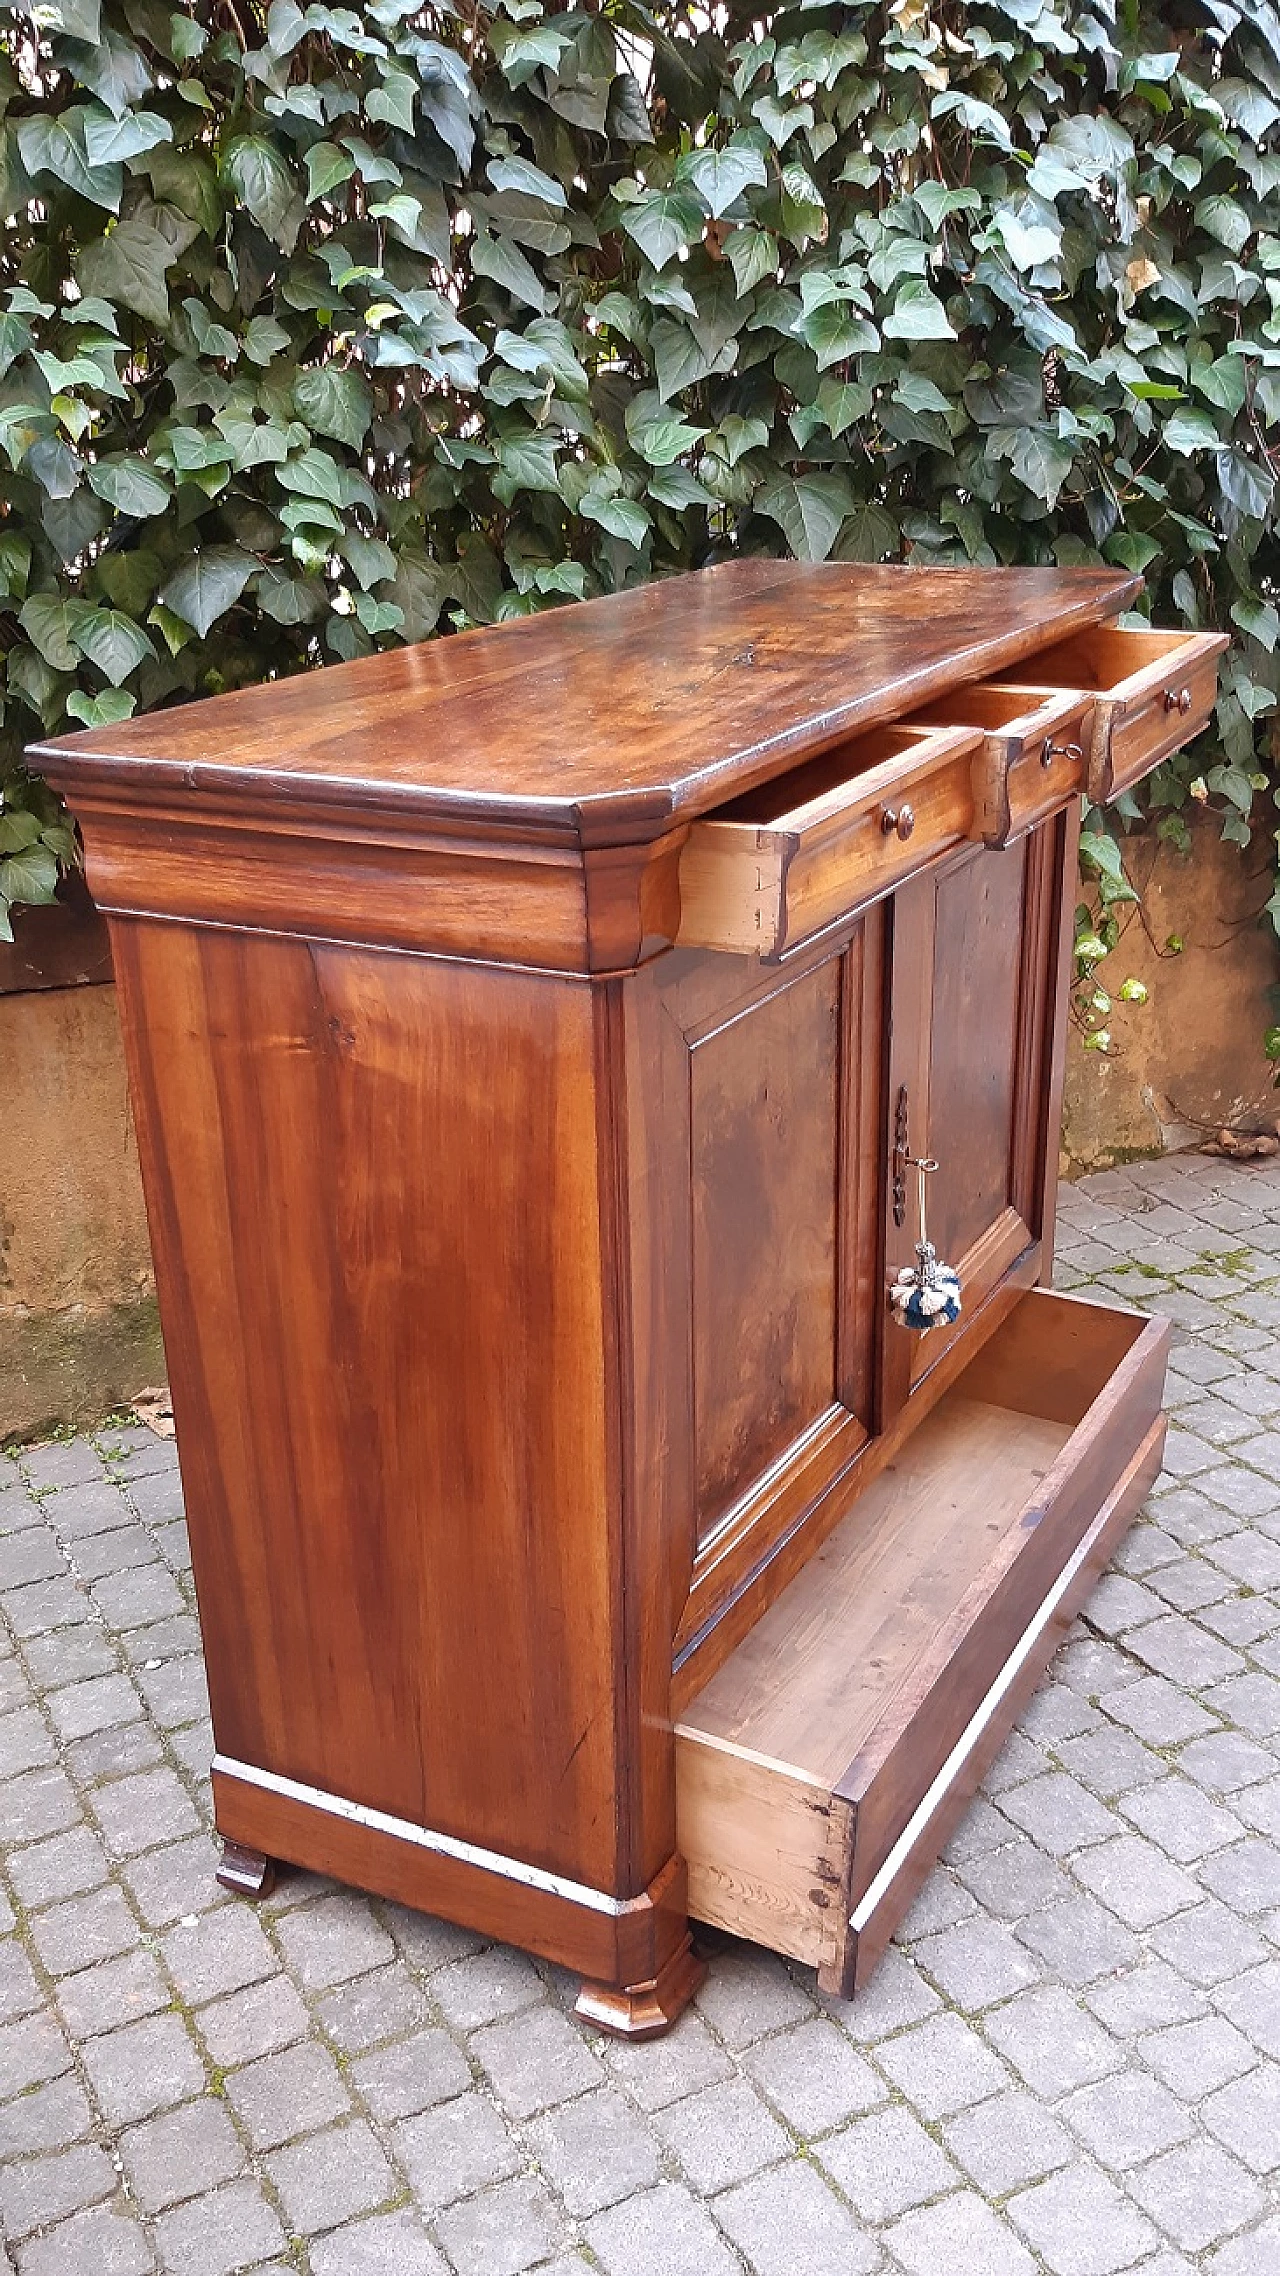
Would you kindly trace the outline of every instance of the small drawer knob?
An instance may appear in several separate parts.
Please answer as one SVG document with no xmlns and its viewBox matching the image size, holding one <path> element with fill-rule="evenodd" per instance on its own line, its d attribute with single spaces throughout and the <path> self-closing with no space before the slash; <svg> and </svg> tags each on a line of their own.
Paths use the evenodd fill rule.
<svg viewBox="0 0 1280 2276">
<path fill-rule="evenodd" d="M 886 836 L 896 833 L 900 841 L 905 842 L 911 837 L 915 826 L 914 811 L 910 804 L 904 802 L 900 808 L 886 806 L 881 809 L 881 829 Z"/>
<path fill-rule="evenodd" d="M 1184 716 L 1190 711 L 1192 699 L 1189 687 L 1184 686 L 1180 689 L 1166 688 L 1164 692 L 1164 706 L 1167 713 L 1178 712 Z"/>
</svg>

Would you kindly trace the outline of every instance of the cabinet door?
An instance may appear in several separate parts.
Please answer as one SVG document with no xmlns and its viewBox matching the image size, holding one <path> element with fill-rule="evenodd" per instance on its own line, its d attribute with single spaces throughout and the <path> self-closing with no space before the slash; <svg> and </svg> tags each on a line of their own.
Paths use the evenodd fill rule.
<svg viewBox="0 0 1280 2276">
<path fill-rule="evenodd" d="M 633 1153 L 632 1210 L 639 1192 L 664 1209 L 661 1272 L 645 1345 L 664 1382 L 654 1410 L 666 1439 L 663 1468 L 676 1543 L 677 1650 L 687 1643 L 852 1461 L 872 1429 L 880 1282 L 883 912 L 875 911 L 839 944 L 778 969 L 742 956 L 678 951 L 638 974 L 629 1008 L 628 1121 Z"/>
<path fill-rule="evenodd" d="M 887 1126 L 889 1160 L 905 1125 L 908 1154 L 930 1157 L 939 1165 L 926 1179 L 928 1231 L 940 1258 L 958 1268 L 962 1284 L 962 1316 L 955 1325 L 918 1333 L 885 1321 L 882 1413 L 888 1418 L 971 1323 L 987 1297 L 1010 1276 L 1027 1283 L 1037 1278 L 1056 1165 L 1057 1024 L 1067 826 L 1057 816 L 1014 845 L 998 851 L 975 847 L 950 865 L 899 890 L 893 902 Z M 912 1260 L 918 1233 L 918 1179 L 908 1164 L 900 1185 L 890 1176 L 886 1201 L 887 1277 Z"/>
</svg>

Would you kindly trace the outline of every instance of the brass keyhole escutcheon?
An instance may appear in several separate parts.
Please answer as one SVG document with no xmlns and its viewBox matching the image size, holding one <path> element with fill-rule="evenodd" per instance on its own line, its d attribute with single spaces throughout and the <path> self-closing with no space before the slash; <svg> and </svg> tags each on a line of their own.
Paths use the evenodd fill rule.
<svg viewBox="0 0 1280 2276">
<path fill-rule="evenodd" d="M 881 829 L 885 836 L 896 834 L 900 841 L 905 842 L 911 837 L 915 826 L 914 811 L 910 804 L 904 802 L 899 809 L 888 806 L 881 809 Z"/>
<path fill-rule="evenodd" d="M 1043 769 L 1048 770 L 1056 757 L 1066 758 L 1077 764 L 1081 763 L 1083 758 L 1082 746 L 1078 743 L 1056 743 L 1051 736 L 1046 736 L 1041 747 L 1040 762 Z"/>
<path fill-rule="evenodd" d="M 1164 706 L 1167 713 L 1178 712 L 1184 716 L 1190 711 L 1192 698 L 1189 687 L 1184 686 L 1180 689 L 1166 688 L 1164 692 Z"/>
</svg>

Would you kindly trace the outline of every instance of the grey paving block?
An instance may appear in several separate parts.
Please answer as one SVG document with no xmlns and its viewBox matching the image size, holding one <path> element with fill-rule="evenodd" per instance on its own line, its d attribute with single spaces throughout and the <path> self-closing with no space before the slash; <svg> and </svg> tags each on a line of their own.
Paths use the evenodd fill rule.
<svg viewBox="0 0 1280 2276">
<path fill-rule="evenodd" d="M 446 1964 L 431 1979 L 431 1994 L 449 2022 L 461 2030 L 471 2030 L 527 2008 L 545 1996 L 545 1986 L 529 1956 L 506 1947 L 495 1947 Z"/>
<path fill-rule="evenodd" d="M 960 2184 L 960 2173 L 919 2121 L 905 2108 L 893 2106 L 860 2119 L 817 2145 L 814 2154 L 861 2218 L 880 2223 L 923 2203 Z"/>
<path fill-rule="evenodd" d="M 1239 1819 L 1211 1801 L 1193 1781 L 1174 1775 L 1125 1795 L 1118 1804 L 1122 1815 L 1176 1863 L 1189 1865 L 1240 1838 L 1243 1829 Z"/>
<path fill-rule="evenodd" d="M 869 2276 L 882 2265 L 878 2246 L 858 2227 L 849 2212 L 809 2163 L 797 2159 L 724 2193 L 714 2203 L 715 2220 L 742 2253 L 755 2276 L 824 2276 Z"/>
<path fill-rule="evenodd" d="M 804 2137 L 813 2138 L 888 2099 L 888 2087 L 832 2021 L 816 2018 L 758 2042 L 746 2052 L 746 2069 L 787 2124 Z"/>
<path fill-rule="evenodd" d="M 648 2043 L 606 2042 L 601 2051 L 607 2067 L 641 2109 L 649 2113 L 732 2074 L 732 2065 L 725 2051 L 693 2009 L 688 2009 L 667 2035 Z"/>
<path fill-rule="evenodd" d="M 88 1798 L 109 1852 L 116 1858 L 131 1856 L 198 1831 L 198 1816 L 179 1778 L 168 1768 L 155 1768 L 96 1788 Z"/>
<path fill-rule="evenodd" d="M 139 2221 L 108 2203 L 72 2217 L 19 2248 L 17 2259 L 19 2276 L 134 2276 L 147 2276 L 157 2265 L 154 2251 Z"/>
<path fill-rule="evenodd" d="M 1060 2105 L 1061 2114 L 1100 2164 L 1117 2172 L 1126 2172 L 1161 2152 L 1192 2137 L 1194 2125 L 1184 2105 L 1158 2080 L 1131 2068 L 1073 2092 Z"/>
<path fill-rule="evenodd" d="M 32 1918 L 31 1936 L 41 1962 L 52 1976 L 62 1976 L 129 1949 L 137 1937 L 136 1922 L 120 1890 L 109 1884 L 45 1908 Z"/>
<path fill-rule="evenodd" d="M 430 2213 L 520 2171 L 522 2160 L 518 2149 L 495 2107 L 475 2089 L 389 2129 L 388 2137 L 419 2207 Z"/>
<path fill-rule="evenodd" d="M 1005 1923 L 985 1918 L 963 1923 L 937 1937 L 923 1941 L 915 1955 L 948 1999 L 967 2012 L 975 2012 L 1039 1980 L 1042 1972 L 1039 1965 Z"/>
<path fill-rule="evenodd" d="M 529 2126 L 528 2141 L 539 2166 L 574 2217 L 583 2220 L 657 2183 L 660 2178 L 660 2153 L 653 2132 L 616 2088 L 605 2086 L 546 2112 Z"/>
<path fill-rule="evenodd" d="M 588 2225 L 586 2236 L 604 2276 L 653 2276 L 659 2268 L 664 2276 L 741 2276 L 741 2265 L 719 2234 L 705 2205 L 677 2183 L 666 2183 L 645 2195 L 633 2198 L 598 2215 Z"/>
<path fill-rule="evenodd" d="M 1274 2176 L 1280 2169 L 1280 2065 L 1264 2062 L 1208 2097 L 1200 2106 L 1199 2117 L 1212 2136 L 1256 2176 Z"/>
<path fill-rule="evenodd" d="M 400 2193 L 397 2178 L 370 2128 L 360 2120 L 310 2136 L 272 2154 L 263 2161 L 294 2232 L 310 2236 L 383 2205 Z"/>
<path fill-rule="evenodd" d="M 57 2004 L 70 2037 L 79 2043 L 147 2015 L 156 2013 L 168 2006 L 172 1995 L 153 1956 L 138 1945 L 115 1957 L 61 1979 L 57 1989 Z"/>
<path fill-rule="evenodd" d="M 1013 2197 L 1007 2205 L 1008 2216 L 1055 2276 L 1110 2276 L 1127 2269 L 1161 2243 L 1157 2229 L 1099 2168 L 1084 2161 Z"/>
<path fill-rule="evenodd" d="M 1072 2162 L 1077 2150 L 1071 2136 L 1044 2104 L 1026 2091 L 1016 2090 L 995 2097 L 962 2114 L 942 2128 L 947 2148 L 984 2195 L 997 2199 Z"/>
<path fill-rule="evenodd" d="M 57 2150 L 85 2137 L 94 2127 L 95 2117 L 83 2089 L 73 2076 L 65 2074 L 24 2092 L 5 2104 L 0 2115 L 0 2158 L 20 2157 Z"/>
<path fill-rule="evenodd" d="M 351 2064 L 350 2076 L 363 2104 L 374 2118 L 384 2122 L 417 2114 L 472 2087 L 472 2072 L 455 2043 L 443 2029 L 430 2028 L 378 2049 Z"/>
<path fill-rule="evenodd" d="M 1033 2091 L 1049 2099 L 1099 2079 L 1122 2064 L 1122 2050 L 1080 2002 L 1059 1986 L 1045 1986 L 1025 1993 L 995 2011 L 983 2022 L 986 2035 L 1021 2075 Z"/>
<path fill-rule="evenodd" d="M 213 2061 L 225 2069 L 291 2045 L 307 2035 L 311 2027 L 310 2014 L 295 1985 L 281 1975 L 202 2006 L 192 2020 Z"/>
<path fill-rule="evenodd" d="M 206 2097 L 166 2113 L 122 2134 L 120 2148 L 136 2201 L 144 2212 L 154 2214 L 209 2190 L 236 2174 L 245 2162 L 245 2152 L 226 2112 L 216 2099 Z"/>
<path fill-rule="evenodd" d="M 696 2001 L 697 2009 L 727 2045 L 738 2050 L 771 2031 L 813 2016 L 814 2000 L 773 1956 L 754 1949 L 749 1952 L 729 1951 L 717 1953 Z"/>
<path fill-rule="evenodd" d="M 1212 1987 L 1240 1974 L 1266 1958 L 1266 1947 L 1254 1928 L 1217 1902 L 1208 1901 L 1159 1925 L 1150 1935 L 1151 1948 L 1194 1984 Z"/>
<path fill-rule="evenodd" d="M 431 2242 L 420 2220 L 411 2210 L 403 2209 L 356 2222 L 311 2242 L 309 2257 L 311 2276 L 448 2276 L 447 2264 Z"/>
<path fill-rule="evenodd" d="M 1001 1807 L 1005 1815 L 1050 1857 L 1067 1857 L 1085 1845 L 1106 1840 L 1114 1831 L 1113 1819 L 1098 1798 L 1064 1772 L 1053 1772 L 1002 1797 Z"/>
<path fill-rule="evenodd" d="M 516 2119 L 524 2119 L 603 2082 L 605 2074 L 582 2032 L 556 2008 L 545 2004 L 476 2032 L 469 2049 L 486 2073 L 501 2103 Z"/>
<path fill-rule="evenodd" d="M 1135 1835 L 1122 1835 L 1075 1857 L 1072 1867 L 1078 1879 L 1127 1926 L 1136 1929 L 1147 1928 L 1198 1901 L 1201 1894 L 1195 1881 L 1151 1843 Z"/>
<path fill-rule="evenodd" d="M 1169 2151 L 1130 2179 L 1131 2191 L 1178 2247 L 1191 2252 L 1201 2251 L 1254 2221 L 1269 2209 L 1268 2196 L 1247 2169 L 1216 2144 L 1199 2141 Z"/>
<path fill-rule="evenodd" d="M 160 1949 L 167 1969 L 182 1999 L 193 2006 L 230 1992 L 240 1990 L 277 1972 L 280 1964 L 275 1950 L 248 1904 L 223 1906 L 192 1921 L 182 1920 L 161 1939 Z"/>
<path fill-rule="evenodd" d="M 206 2083 L 204 2069 L 181 2019 L 170 2013 L 148 2018 L 86 2043 L 81 2056 L 91 2084 L 109 2124 L 120 2126 L 153 2115 L 201 2091 Z"/>
<path fill-rule="evenodd" d="M 968 2024 L 953 2013 L 931 2019 L 887 2041 L 877 2052 L 877 2064 L 927 2123 L 952 2116 L 962 2109 L 1011 2085 L 1008 2071 Z"/>
<path fill-rule="evenodd" d="M 436 2226 L 450 2263 L 460 2276 L 517 2276 L 538 2264 L 544 2264 L 564 2236 L 564 2221 L 543 2185 L 533 2176 L 523 2176 L 500 2184 L 440 2213 Z"/>
<path fill-rule="evenodd" d="M 256 2180 L 237 2179 L 162 2214 L 155 2223 L 155 2233 L 166 2276 L 232 2276 L 282 2249 L 286 2240 L 279 2220 Z"/>
<path fill-rule="evenodd" d="M 913 2276 L 936 2276 L 940 2268 L 964 2269 L 966 2276 L 1034 2276 L 1035 2262 L 1003 2217 L 971 2191 L 965 2191 L 906 2215 L 887 2231 L 885 2240 L 896 2260 Z"/>
<path fill-rule="evenodd" d="M 746 2079 L 711 2086 L 655 2116 L 655 2130 L 693 2188 L 701 2194 L 709 2194 L 745 2179 L 766 2165 L 778 2163 L 791 2152 L 791 2140 Z"/>
<path fill-rule="evenodd" d="M 0 2166 L 0 2231 L 13 2243 L 111 2196 L 116 2188 L 116 2172 L 110 2159 L 98 2144 L 82 2143 L 53 2154 L 24 2158 Z"/>
<path fill-rule="evenodd" d="M 424 1992 L 398 1958 L 387 1967 L 354 1979 L 318 2000 L 316 2012 L 327 2035 L 344 2054 L 356 2056 L 421 2028 L 429 2018 L 429 2005 Z"/>
<path fill-rule="evenodd" d="M 48 2013 L 38 2013 L 0 2027 L 0 2103 L 29 2089 L 72 2068 L 71 2051 L 62 2030 Z"/>
<path fill-rule="evenodd" d="M 1142 1949 L 1136 1937 L 1091 1897 L 1078 1893 L 1022 1919 L 1017 1926 L 1018 1937 L 1040 1960 L 1049 1974 L 1059 1981 L 1078 1988 L 1132 1963 Z"/>
</svg>

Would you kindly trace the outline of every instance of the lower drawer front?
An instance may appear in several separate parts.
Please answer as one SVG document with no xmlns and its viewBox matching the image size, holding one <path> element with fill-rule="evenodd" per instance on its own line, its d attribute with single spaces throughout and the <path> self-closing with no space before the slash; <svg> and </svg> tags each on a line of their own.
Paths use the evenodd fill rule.
<svg viewBox="0 0 1280 2276">
<path fill-rule="evenodd" d="M 1167 1323 L 1032 1290 L 686 1711 L 676 1729 L 678 1843 L 688 1865 L 692 1915 L 815 1965 L 825 1988 L 848 1993 L 865 1978 L 1128 1520 L 1159 1470 Z"/>
</svg>

